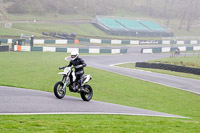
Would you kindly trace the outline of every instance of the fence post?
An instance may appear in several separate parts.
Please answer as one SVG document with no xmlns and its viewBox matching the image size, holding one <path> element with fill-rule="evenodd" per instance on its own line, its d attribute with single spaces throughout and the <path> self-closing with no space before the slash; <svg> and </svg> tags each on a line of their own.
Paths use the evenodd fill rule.
<svg viewBox="0 0 200 133">
<path fill-rule="evenodd" d="M 30 42 L 30 46 L 33 47 L 34 43 L 33 45 L 34 41 L 34 36 L 32 34 Z"/>
</svg>

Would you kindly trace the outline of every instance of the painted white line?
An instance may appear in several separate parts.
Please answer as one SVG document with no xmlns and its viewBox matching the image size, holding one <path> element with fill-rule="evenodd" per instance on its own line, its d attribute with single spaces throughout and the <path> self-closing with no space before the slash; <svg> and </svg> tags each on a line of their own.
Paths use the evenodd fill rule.
<svg viewBox="0 0 200 133">
<path fill-rule="evenodd" d="M 51 112 L 47 113 L 0 113 L 0 115 L 57 115 L 70 114 L 74 115 L 78 114 L 85 115 L 125 115 L 140 116 L 148 116 L 159 117 L 163 117 L 178 118 L 188 118 L 190 117 L 186 117 L 180 116 L 167 114 L 165 115 L 158 115 L 154 114 L 156 115 L 146 114 L 142 114 L 126 113 L 115 113 L 99 112 Z"/>
<path fill-rule="evenodd" d="M 129 68 L 117 66 L 118 65 L 130 63 L 136 63 L 134 62 L 125 62 L 123 63 L 112 64 L 108 66 L 114 67 L 123 68 L 124 69 L 133 70 L 145 72 L 150 72 L 152 71 L 141 70 L 139 69 Z"/>
<path fill-rule="evenodd" d="M 121 62 L 123 63 L 119 63 L 108 65 L 110 66 L 114 66 L 123 64 L 132 63 L 136 63 L 134 62 Z"/>
</svg>

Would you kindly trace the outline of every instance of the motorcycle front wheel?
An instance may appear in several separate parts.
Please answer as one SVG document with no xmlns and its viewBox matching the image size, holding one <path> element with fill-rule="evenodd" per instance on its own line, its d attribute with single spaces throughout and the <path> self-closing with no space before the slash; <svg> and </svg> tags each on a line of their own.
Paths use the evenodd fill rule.
<svg viewBox="0 0 200 133">
<path fill-rule="evenodd" d="M 93 91 L 91 86 L 89 85 L 85 85 L 83 86 L 85 91 L 87 91 L 87 93 L 85 92 L 81 92 L 81 98 L 85 101 L 90 101 L 92 99 L 93 95 Z"/>
<path fill-rule="evenodd" d="M 63 88 L 64 85 L 62 81 L 60 81 L 56 83 L 54 87 L 54 92 L 55 96 L 59 99 L 61 99 L 65 96 L 66 90 L 67 89 Z"/>
</svg>

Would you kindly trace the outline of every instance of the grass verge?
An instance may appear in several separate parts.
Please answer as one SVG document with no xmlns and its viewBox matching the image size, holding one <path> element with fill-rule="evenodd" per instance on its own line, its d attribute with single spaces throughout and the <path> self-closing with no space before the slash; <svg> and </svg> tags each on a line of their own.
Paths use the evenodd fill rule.
<svg viewBox="0 0 200 133">
<path fill-rule="evenodd" d="M 0 131 L 4 133 L 11 132 L 40 132 L 48 133 L 55 132 L 80 133 L 87 132 L 92 133 L 96 132 L 121 133 L 146 132 L 150 133 L 173 132 L 185 132 L 196 133 L 200 131 L 199 125 L 199 121 L 195 121 L 188 119 L 163 118 L 157 117 L 153 117 L 131 116 L 109 115 L 34 115 L 30 116 L 0 116 L 1 121 L 0 122 Z"/>
<path fill-rule="evenodd" d="M 195 55 L 191 56 L 181 56 L 173 58 L 167 58 L 159 59 L 151 61 L 149 62 L 156 63 L 163 63 L 177 65 L 189 67 L 193 67 L 198 68 L 200 67 L 200 56 L 198 55 Z"/>
</svg>

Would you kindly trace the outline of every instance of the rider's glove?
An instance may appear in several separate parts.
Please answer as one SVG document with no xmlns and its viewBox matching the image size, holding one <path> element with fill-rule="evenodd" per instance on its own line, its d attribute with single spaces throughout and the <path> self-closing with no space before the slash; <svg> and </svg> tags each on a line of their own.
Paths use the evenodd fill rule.
<svg viewBox="0 0 200 133">
<path fill-rule="evenodd" d="M 59 70 L 66 68 L 64 67 L 59 67 Z"/>
</svg>

